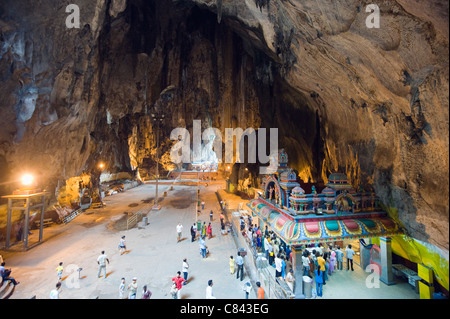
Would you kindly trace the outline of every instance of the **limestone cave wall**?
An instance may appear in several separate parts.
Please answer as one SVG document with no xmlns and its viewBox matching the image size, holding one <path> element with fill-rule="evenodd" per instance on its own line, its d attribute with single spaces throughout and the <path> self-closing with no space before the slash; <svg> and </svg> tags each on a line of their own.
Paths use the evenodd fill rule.
<svg viewBox="0 0 450 319">
<path fill-rule="evenodd" d="M 155 162 L 155 125 L 150 121 L 152 109 L 159 102 L 168 116 L 161 128 L 161 155 L 166 154 L 164 162 L 168 168 L 167 153 L 172 144 L 167 138 L 174 127 L 186 127 L 191 130 L 194 118 L 202 120 L 202 128 L 279 127 L 279 145 L 288 151 L 290 163 L 303 179 L 325 180 L 330 172 L 345 171 L 355 186 L 372 184 L 385 205 L 398 210 L 398 215 L 411 236 L 448 250 L 449 183 L 448 170 L 448 76 L 448 1 L 434 0 L 420 3 L 412 0 L 378 1 L 381 28 L 367 28 L 366 23 L 370 1 L 282 0 L 101 0 L 89 1 L 25 0 L 19 1 L 5 0 L 0 3 L 0 192 L 10 192 L 22 170 L 33 171 L 52 193 L 68 179 L 93 169 L 100 160 L 106 162 L 109 171 L 133 171 L 138 167 L 151 169 Z M 66 8 L 72 2 L 80 7 L 80 28 L 67 29 L 65 22 L 68 15 Z M 172 87 L 173 95 L 169 101 L 161 101 L 160 92 Z"/>
</svg>

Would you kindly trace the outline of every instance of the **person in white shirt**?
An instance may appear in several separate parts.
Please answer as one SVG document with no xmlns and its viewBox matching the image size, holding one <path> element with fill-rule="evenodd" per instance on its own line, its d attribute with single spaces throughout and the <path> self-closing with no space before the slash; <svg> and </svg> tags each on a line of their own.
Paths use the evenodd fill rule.
<svg viewBox="0 0 450 319">
<path fill-rule="evenodd" d="M 59 299 L 59 290 L 61 286 L 61 282 L 59 282 L 56 284 L 56 288 L 54 289 L 50 292 L 50 297 L 48 298 L 53 299 Z"/>
<path fill-rule="evenodd" d="M 106 279 L 106 263 L 107 261 L 109 265 L 109 260 L 107 256 L 104 251 L 102 251 L 100 256 L 98 257 L 97 262 L 99 266 L 98 271 L 98 278 L 100 278 L 101 271 L 103 270 L 104 274 L 104 279 Z"/>
<path fill-rule="evenodd" d="M 176 227 L 177 235 L 177 242 L 180 242 L 181 240 L 182 233 L 183 227 L 181 223 L 180 221 Z"/>
<path fill-rule="evenodd" d="M 354 271 L 353 266 L 353 257 L 355 253 L 350 243 L 346 249 L 347 266 L 347 270 L 350 270 L 350 264 L 351 266 L 351 270 Z"/>
<path fill-rule="evenodd" d="M 124 299 L 124 297 L 125 293 L 124 295 L 126 285 L 125 278 L 121 278 L 121 282 L 119 286 L 119 299 Z"/>
<path fill-rule="evenodd" d="M 122 236 L 119 243 L 119 249 L 120 255 L 121 255 L 126 252 L 126 245 L 125 236 Z"/>
<path fill-rule="evenodd" d="M 206 289 L 206 299 L 216 299 L 216 298 L 213 294 L 212 285 L 213 287 L 213 282 L 214 281 L 210 280 L 208 281 L 208 285 Z"/>
<path fill-rule="evenodd" d="M 186 258 L 184 258 L 183 260 L 182 267 L 182 271 L 184 276 L 185 282 L 184 280 L 183 285 L 186 285 L 187 284 L 187 280 L 188 274 L 189 265 Z"/>
<path fill-rule="evenodd" d="M 303 272 L 303 276 L 307 276 L 309 275 L 310 267 L 310 260 L 308 256 L 310 254 L 308 250 L 305 250 L 302 256 Z"/>
<path fill-rule="evenodd" d="M 275 268 L 276 272 L 275 276 L 276 278 L 281 277 L 282 271 L 282 261 L 280 257 L 280 254 L 277 254 L 275 258 Z"/>
<path fill-rule="evenodd" d="M 246 299 L 249 299 L 249 295 L 252 289 L 252 287 L 250 283 L 251 282 L 248 282 L 244 285 L 243 290 L 245 291 Z"/>
</svg>

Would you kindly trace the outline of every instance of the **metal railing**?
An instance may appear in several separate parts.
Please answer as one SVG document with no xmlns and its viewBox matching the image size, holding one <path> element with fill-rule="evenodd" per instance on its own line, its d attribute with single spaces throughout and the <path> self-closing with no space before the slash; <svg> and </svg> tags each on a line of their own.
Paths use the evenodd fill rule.
<svg viewBox="0 0 450 319">
<path fill-rule="evenodd" d="M 141 220 L 143 216 L 143 212 L 142 211 L 138 211 L 138 212 L 132 214 L 127 217 L 127 230 L 133 227 Z"/>
<path fill-rule="evenodd" d="M 245 248 L 249 253 L 247 254 L 252 256 L 253 265 L 257 268 L 258 274 L 261 279 L 264 283 L 265 289 L 269 298 L 284 299 L 291 299 L 293 295 L 290 289 L 285 282 L 281 278 L 278 282 L 273 274 L 269 271 L 268 267 L 273 267 L 268 265 L 262 268 L 258 267 L 257 259 L 259 256 L 256 247 L 251 245 L 250 240 L 247 236 L 243 237 L 238 220 L 237 216 L 232 216 L 230 224 L 231 228 L 231 232 L 238 242 L 244 244 Z"/>
<path fill-rule="evenodd" d="M 79 215 L 83 212 L 82 208 L 78 208 L 80 209 L 76 210 L 69 214 L 63 217 L 62 220 L 63 223 L 66 224 L 73 220 L 73 219 Z"/>
</svg>

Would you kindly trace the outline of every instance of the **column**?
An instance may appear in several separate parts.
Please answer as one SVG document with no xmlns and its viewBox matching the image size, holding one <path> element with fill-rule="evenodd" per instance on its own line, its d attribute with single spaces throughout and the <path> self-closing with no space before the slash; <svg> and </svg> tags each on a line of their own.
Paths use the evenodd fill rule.
<svg viewBox="0 0 450 319">
<path fill-rule="evenodd" d="M 12 209 L 12 198 L 8 198 L 7 218 L 7 225 L 6 244 L 6 249 L 10 248 L 11 227 L 12 217 L 11 219 Z"/>
<path fill-rule="evenodd" d="M 303 292 L 303 270 L 302 255 L 302 251 L 300 247 L 298 246 L 291 246 L 292 252 L 292 264 L 295 281 L 294 289 L 295 299 L 305 299 L 305 296 Z"/>
<path fill-rule="evenodd" d="M 39 238 L 39 242 L 41 242 L 43 238 L 43 226 L 44 222 L 45 206 L 45 195 L 43 195 L 42 198 L 42 204 L 40 217 L 40 221 Z"/>
<path fill-rule="evenodd" d="M 25 215 L 23 234 L 24 245 L 24 249 L 28 247 L 28 241 L 29 223 L 30 204 L 30 197 L 27 197 L 26 202 L 26 207 L 24 211 Z M 41 226 L 42 228 L 42 223 Z"/>
<path fill-rule="evenodd" d="M 384 283 L 388 285 L 396 284 L 395 283 L 393 279 L 392 262 L 392 257 L 391 238 L 387 237 L 380 237 L 381 263 L 381 273 L 380 280 Z"/>
</svg>

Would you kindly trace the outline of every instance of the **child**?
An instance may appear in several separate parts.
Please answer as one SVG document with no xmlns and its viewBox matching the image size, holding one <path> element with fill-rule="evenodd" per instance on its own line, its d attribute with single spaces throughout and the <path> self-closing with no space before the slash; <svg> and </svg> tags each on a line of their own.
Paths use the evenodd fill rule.
<svg viewBox="0 0 450 319">
<path fill-rule="evenodd" d="M 125 280 L 125 278 L 121 278 L 121 282 L 119 288 L 119 297 L 120 299 L 124 299 L 124 294 L 126 285 Z"/>
<path fill-rule="evenodd" d="M 58 277 L 58 281 L 61 281 L 62 279 L 63 266 L 63 262 L 60 262 L 58 267 L 56 269 Z"/>
<path fill-rule="evenodd" d="M 122 236 L 120 240 L 119 246 L 119 250 L 121 255 L 126 251 L 126 247 L 125 236 Z"/>
<path fill-rule="evenodd" d="M 178 290 L 175 282 L 174 284 L 173 282 L 170 292 L 172 296 L 172 299 L 177 299 L 177 294 Z"/>
</svg>

